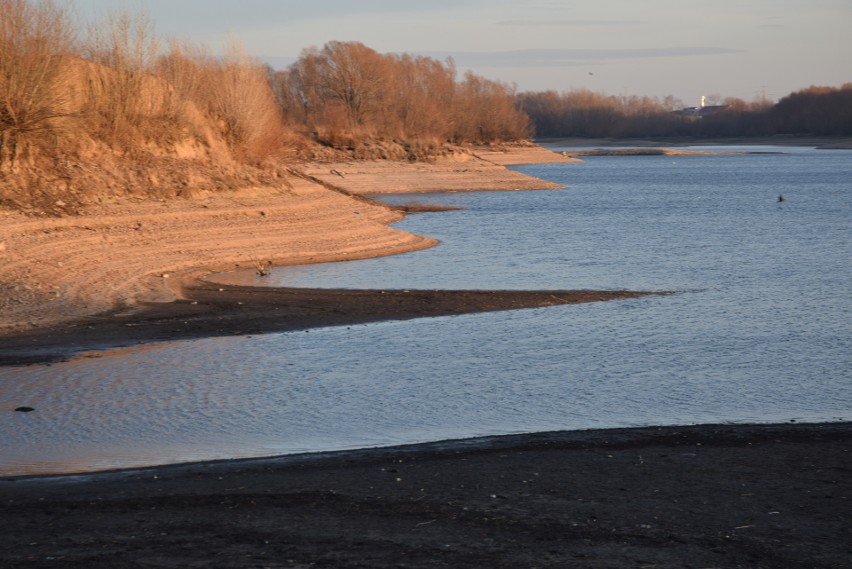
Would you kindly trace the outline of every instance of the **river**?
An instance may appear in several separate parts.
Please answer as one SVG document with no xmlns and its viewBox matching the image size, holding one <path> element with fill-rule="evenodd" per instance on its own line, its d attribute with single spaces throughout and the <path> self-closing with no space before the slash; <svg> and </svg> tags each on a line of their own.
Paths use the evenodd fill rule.
<svg viewBox="0 0 852 569">
<path fill-rule="evenodd" d="M 150 344 L 52 365 L 0 368 L 0 475 L 85 471 L 191 461 L 346 449 L 508 433 L 664 424 L 850 420 L 852 408 L 852 151 L 786 147 L 712 148 L 765 154 L 588 158 L 583 164 L 524 165 L 517 170 L 570 186 L 564 190 L 383 196 L 387 201 L 459 205 L 463 210 L 411 215 L 397 226 L 442 240 L 438 247 L 405 255 L 344 263 L 276 268 L 265 285 L 358 288 L 600 289 L 667 290 L 678 294 L 612 302 L 381 323 L 278 334 Z M 229 282 L 255 282 L 251 273 L 216 276 Z M 31 414 L 11 410 L 24 403 L 37 409 Z"/>
</svg>

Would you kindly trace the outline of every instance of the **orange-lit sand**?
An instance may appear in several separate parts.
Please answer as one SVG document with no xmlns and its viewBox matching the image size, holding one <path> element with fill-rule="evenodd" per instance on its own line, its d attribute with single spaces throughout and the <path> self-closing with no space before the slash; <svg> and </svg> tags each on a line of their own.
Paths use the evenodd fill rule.
<svg viewBox="0 0 852 569">
<path fill-rule="evenodd" d="M 252 266 L 254 262 L 270 260 L 278 264 L 323 262 L 394 254 L 433 246 L 437 243 L 427 236 L 414 235 L 388 226 L 402 217 L 402 213 L 352 194 L 409 191 L 522 189 L 553 188 L 557 185 L 511 171 L 496 162 L 559 161 L 566 159 L 536 146 L 509 151 L 481 151 L 482 158 L 470 154 L 415 164 L 384 161 L 302 166 L 293 170 L 310 176 L 292 176 L 278 188 L 253 188 L 230 193 L 210 193 L 189 199 L 158 202 L 130 202 L 90 208 L 84 215 L 61 218 L 34 218 L 0 210 L 0 336 L 36 330 L 121 307 L 131 311 L 141 302 L 173 300 L 180 295 L 182 281 L 216 270 Z M 317 182 L 333 184 L 337 192 Z"/>
</svg>

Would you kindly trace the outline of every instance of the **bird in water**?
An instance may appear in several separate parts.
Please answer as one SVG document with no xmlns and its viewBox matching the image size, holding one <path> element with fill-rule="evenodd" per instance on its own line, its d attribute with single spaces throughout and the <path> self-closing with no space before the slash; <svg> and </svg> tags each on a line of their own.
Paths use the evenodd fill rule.
<svg viewBox="0 0 852 569">
<path fill-rule="evenodd" d="M 785 197 L 784 199 L 783 195 L 779 195 L 777 199 L 778 204 L 779 203 L 783 203 L 785 201 Z"/>
</svg>

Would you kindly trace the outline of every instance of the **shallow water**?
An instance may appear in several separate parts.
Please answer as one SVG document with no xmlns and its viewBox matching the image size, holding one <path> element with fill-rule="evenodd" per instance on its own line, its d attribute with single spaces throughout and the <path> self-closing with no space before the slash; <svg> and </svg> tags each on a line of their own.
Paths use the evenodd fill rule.
<svg viewBox="0 0 852 569">
<path fill-rule="evenodd" d="M 679 294 L 603 303 L 383 323 L 291 333 L 158 344 L 62 364 L 0 369 L 0 410 L 30 404 L 35 413 L 0 412 L 0 472 L 7 474 L 101 469 L 184 461 L 363 447 L 503 433 L 657 424 L 849 419 L 852 415 L 852 233 L 852 152 L 760 147 L 789 153 L 780 155 L 590 158 L 586 163 L 523 166 L 518 170 L 571 186 L 567 190 L 382 197 L 389 200 L 462 205 L 466 210 L 409 216 L 398 226 L 442 239 L 440 247 L 396 257 L 327 265 L 280 268 L 262 282 L 279 285 L 366 288 L 577 288 L 673 290 Z M 258 280 L 248 273 L 221 278 L 244 282 Z"/>
</svg>

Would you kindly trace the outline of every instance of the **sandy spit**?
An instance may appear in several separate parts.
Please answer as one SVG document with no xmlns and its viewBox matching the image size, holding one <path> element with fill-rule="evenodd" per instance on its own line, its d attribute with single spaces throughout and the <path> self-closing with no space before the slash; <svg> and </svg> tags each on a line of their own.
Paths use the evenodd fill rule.
<svg viewBox="0 0 852 569">
<path fill-rule="evenodd" d="M 457 154 L 440 158 L 430 163 L 416 162 L 407 163 L 375 161 L 310 164 L 303 169 L 306 173 L 328 184 L 356 193 L 370 195 L 393 193 L 427 193 L 488 190 L 495 191 L 558 189 L 562 186 L 507 169 L 505 166 L 532 163 L 579 162 L 581 161 L 535 146 L 506 149 L 478 149 L 473 153 Z"/>
<path fill-rule="evenodd" d="M 83 215 L 63 218 L 35 218 L 0 209 L 0 337 L 35 331 L 119 308 L 131 312 L 141 303 L 170 302 L 181 297 L 181 290 L 199 276 L 217 270 L 250 267 L 257 262 L 270 261 L 276 264 L 298 264 L 366 258 L 400 253 L 435 246 L 436 240 L 388 227 L 404 215 L 359 194 L 436 191 L 534 189 L 554 188 L 559 186 L 506 169 L 502 164 L 567 160 L 536 145 L 509 151 L 482 150 L 480 154 L 462 154 L 428 163 L 405 163 L 385 161 L 303 165 L 277 188 L 250 188 L 230 193 L 207 194 L 184 200 L 116 203 L 89 208 Z"/>
</svg>

